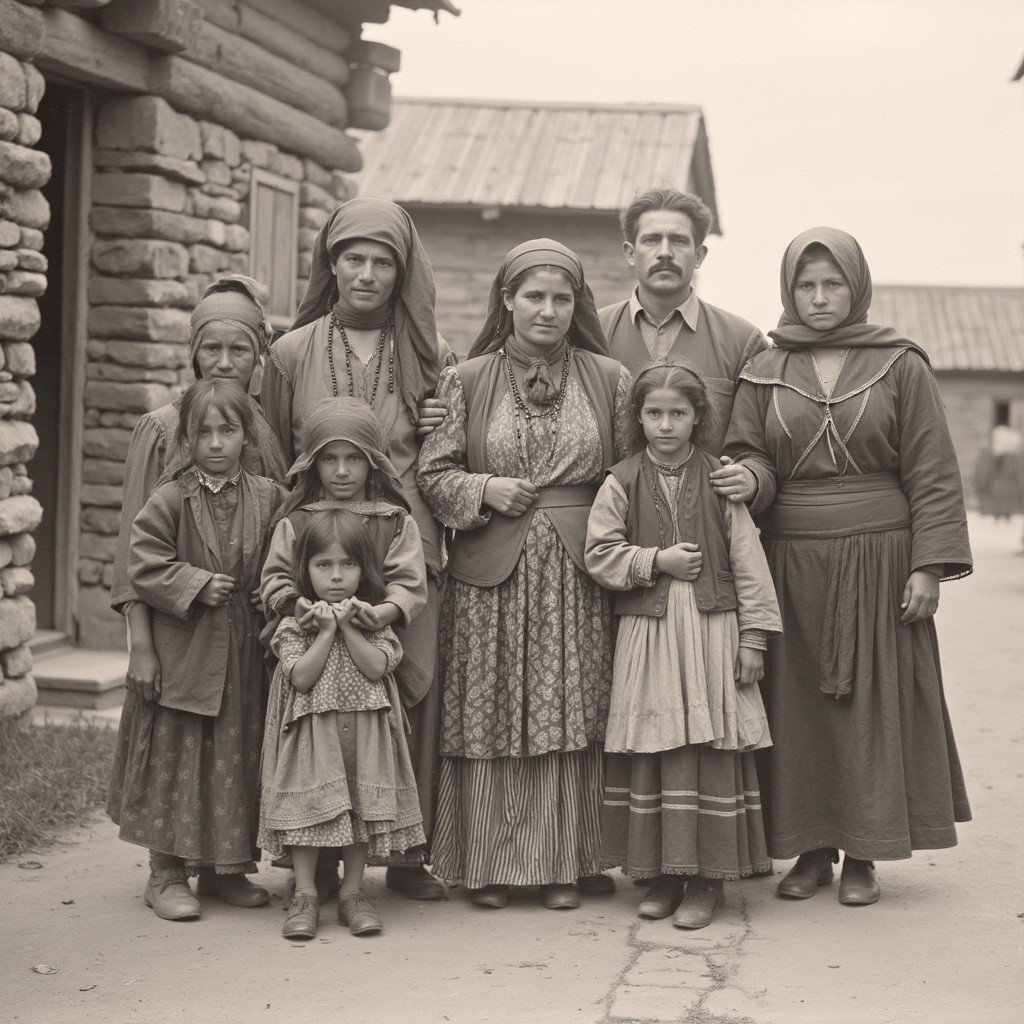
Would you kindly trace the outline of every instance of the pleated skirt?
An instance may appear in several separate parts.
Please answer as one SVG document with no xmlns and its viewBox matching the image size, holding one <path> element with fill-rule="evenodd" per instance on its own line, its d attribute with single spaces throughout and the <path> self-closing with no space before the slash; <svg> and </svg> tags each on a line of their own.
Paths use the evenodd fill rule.
<svg viewBox="0 0 1024 1024">
<path fill-rule="evenodd" d="M 450 883 L 460 882 L 473 889 L 495 884 L 524 886 L 574 883 L 578 878 L 601 871 L 600 803 L 603 754 L 600 745 L 595 743 L 583 750 L 518 758 L 443 758 L 433 845 L 433 871 Z"/>
</svg>

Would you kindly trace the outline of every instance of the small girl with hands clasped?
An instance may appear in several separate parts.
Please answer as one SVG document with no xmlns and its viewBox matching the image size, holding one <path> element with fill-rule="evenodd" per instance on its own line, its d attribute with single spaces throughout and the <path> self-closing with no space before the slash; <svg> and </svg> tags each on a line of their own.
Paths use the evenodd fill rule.
<svg viewBox="0 0 1024 1024">
<path fill-rule="evenodd" d="M 273 681 L 265 734 L 260 842 L 273 856 L 290 846 L 297 887 L 282 932 L 287 939 L 315 938 L 319 914 L 315 875 L 320 848 L 341 847 L 345 873 L 339 896 L 338 918 L 355 936 L 381 931 L 382 921 L 360 890 L 368 855 L 385 856 L 423 844 L 425 839 L 394 673 L 403 652 L 392 630 L 387 626 L 367 632 L 356 624 L 357 616 L 373 608 L 384 593 L 380 562 L 367 527 L 350 511 L 321 511 L 308 518 L 298 534 L 294 552 L 299 593 L 309 602 L 314 634 L 307 633 L 292 616 L 284 616 L 270 644 L 279 662 Z"/>
<path fill-rule="evenodd" d="M 642 918 L 664 918 L 676 911 L 673 924 L 686 929 L 709 925 L 722 898 L 722 880 L 769 873 L 754 752 L 771 744 L 759 687 L 768 635 L 781 632 L 780 614 L 766 560 L 746 506 L 715 495 L 709 476 L 721 464 L 697 446 L 707 430 L 710 410 L 703 380 L 685 367 L 659 365 L 642 372 L 635 382 L 631 401 L 637 453 L 610 469 L 590 513 L 585 558 L 590 575 L 616 594 L 614 610 L 619 619 L 606 741 L 606 773 L 602 827 L 606 867 L 619 865 L 632 877 L 655 880 L 638 910 Z"/>
<path fill-rule="evenodd" d="M 251 908 L 268 903 L 268 893 L 244 877 L 256 871 L 260 748 L 263 723 L 264 669 L 259 637 L 262 621 L 254 595 L 265 556 L 270 527 L 284 496 L 279 484 L 241 468 L 243 453 L 256 443 L 256 406 L 235 381 L 213 378 L 196 381 L 181 398 L 177 457 L 134 521 L 128 556 L 128 574 L 135 594 L 152 609 L 152 656 L 157 664 L 152 687 L 131 690 L 126 697 L 108 808 L 124 839 L 150 849 L 150 873 L 144 899 L 159 917 L 174 921 L 199 917 L 200 905 L 188 884 L 189 875 L 199 874 L 198 894 Z"/>
</svg>

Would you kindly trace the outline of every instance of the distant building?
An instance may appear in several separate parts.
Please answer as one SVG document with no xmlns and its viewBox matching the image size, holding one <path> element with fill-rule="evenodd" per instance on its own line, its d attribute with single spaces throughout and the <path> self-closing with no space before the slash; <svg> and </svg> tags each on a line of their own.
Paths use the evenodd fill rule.
<svg viewBox="0 0 1024 1024">
<path fill-rule="evenodd" d="M 1009 426 L 1024 431 L 1024 287 L 964 287 L 875 285 L 869 322 L 892 326 L 921 345 L 929 355 L 935 371 L 967 490 L 969 503 L 974 504 L 972 481 L 973 465 L 995 426 Z"/>
<path fill-rule="evenodd" d="M 360 194 L 391 198 L 411 212 L 434 267 L 438 292 L 438 326 L 460 357 L 465 354 L 484 320 L 489 286 L 504 254 L 517 243 L 538 236 L 554 237 L 579 253 L 599 306 L 624 297 L 635 283 L 623 255 L 618 213 L 638 191 L 653 185 L 670 185 L 700 195 L 716 214 L 714 232 L 721 233 L 707 135 L 699 106 L 596 105 L 428 99 L 395 100 L 388 129 L 365 140 Z"/>
</svg>

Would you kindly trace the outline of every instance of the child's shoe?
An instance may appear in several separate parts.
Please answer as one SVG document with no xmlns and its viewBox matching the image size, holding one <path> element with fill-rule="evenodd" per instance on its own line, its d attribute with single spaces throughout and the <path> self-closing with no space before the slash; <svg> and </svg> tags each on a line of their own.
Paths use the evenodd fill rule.
<svg viewBox="0 0 1024 1024">
<path fill-rule="evenodd" d="M 340 893 L 338 903 L 338 920 L 341 925 L 349 928 L 351 934 L 355 936 L 379 933 L 383 927 L 381 918 L 375 911 L 366 896 L 361 893 L 350 895 Z"/>
<path fill-rule="evenodd" d="M 186 879 L 174 877 L 158 880 L 151 874 L 148 880 L 144 895 L 144 904 L 154 910 L 155 914 L 162 919 L 174 921 L 198 919 L 201 914 L 201 908 Z"/>
<path fill-rule="evenodd" d="M 689 882 L 682 902 L 677 910 L 673 919 L 674 926 L 687 929 L 699 929 L 707 926 L 713 919 L 717 908 L 723 897 L 723 881 L 697 877 Z"/>
<path fill-rule="evenodd" d="M 319 903 L 316 895 L 305 892 L 297 892 L 293 897 L 289 906 L 286 919 L 283 926 L 282 933 L 285 938 L 296 940 L 302 940 L 315 938 L 317 930 L 319 915 Z"/>
</svg>

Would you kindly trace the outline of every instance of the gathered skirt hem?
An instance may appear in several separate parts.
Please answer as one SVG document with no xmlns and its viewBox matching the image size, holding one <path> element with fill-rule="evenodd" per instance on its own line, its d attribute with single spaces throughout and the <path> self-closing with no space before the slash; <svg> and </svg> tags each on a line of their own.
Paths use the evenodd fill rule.
<svg viewBox="0 0 1024 1024">
<path fill-rule="evenodd" d="M 658 867 L 645 868 L 623 864 L 620 859 L 604 860 L 603 869 L 620 868 L 623 874 L 632 879 L 652 880 L 661 875 L 688 877 L 698 877 L 716 880 L 738 880 L 759 877 L 767 877 L 774 873 L 773 863 L 771 859 L 740 869 L 735 872 L 704 867 L 696 864 L 684 864 L 680 865 L 663 863 Z"/>
</svg>

